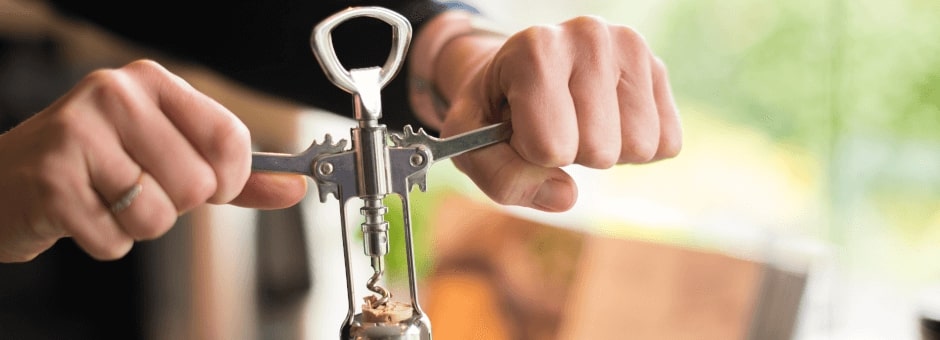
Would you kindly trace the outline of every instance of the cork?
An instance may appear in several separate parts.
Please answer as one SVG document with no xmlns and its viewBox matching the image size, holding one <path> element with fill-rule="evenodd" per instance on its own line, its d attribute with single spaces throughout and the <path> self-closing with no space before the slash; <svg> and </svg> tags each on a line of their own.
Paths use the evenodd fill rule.
<svg viewBox="0 0 940 340">
<path fill-rule="evenodd" d="M 397 323 L 412 317 L 413 308 L 410 304 L 398 302 L 389 302 L 372 309 L 372 304 L 377 298 L 374 296 L 368 296 L 364 298 L 365 302 L 362 307 L 362 318 L 364 322 L 377 323 Z"/>
</svg>

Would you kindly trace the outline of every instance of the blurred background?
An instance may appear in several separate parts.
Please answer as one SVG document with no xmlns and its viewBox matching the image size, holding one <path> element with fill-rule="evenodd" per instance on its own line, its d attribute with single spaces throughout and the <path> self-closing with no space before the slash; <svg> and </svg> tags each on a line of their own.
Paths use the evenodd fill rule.
<svg viewBox="0 0 940 340">
<path fill-rule="evenodd" d="M 809 256 L 812 265 L 796 339 L 852 339 L 917 338 L 918 319 L 940 279 L 940 242 L 940 57 L 940 3 L 929 1 L 801 1 L 743 1 L 677 0 L 673 1 L 551 1 L 534 7 L 512 2 L 485 2 L 499 20 L 516 28 L 540 22 L 559 22 L 574 13 L 596 15 L 637 28 L 668 66 L 687 136 L 684 151 L 678 158 L 649 166 L 617 168 L 615 194 L 630 203 L 613 210 L 628 220 L 655 221 L 680 230 L 676 238 L 729 251 L 745 246 L 758 251 L 766 244 L 778 244 L 784 256 Z M 593 207 L 609 207 L 605 196 L 582 193 L 582 200 L 599 199 Z M 638 223 L 647 227 L 658 223 Z"/>
<path fill-rule="evenodd" d="M 940 2 L 928 0 L 798 0 L 540 1 L 537 6 L 520 1 L 472 1 L 501 29 L 510 33 L 534 24 L 557 23 L 577 15 L 597 15 L 638 30 L 667 65 L 684 126 L 685 144 L 679 157 L 649 165 L 623 166 L 601 172 L 575 167 L 567 169 L 580 181 L 580 200 L 572 212 L 545 215 L 528 210 L 493 206 L 449 163 L 437 165 L 429 175 L 430 192 L 413 194 L 419 278 L 429 286 L 427 301 L 433 319 L 449 305 L 444 287 L 463 287 L 463 292 L 487 291 L 468 289 L 447 276 L 486 261 L 486 277 L 512 287 L 514 275 L 529 275 L 522 284 L 541 294 L 556 289 L 572 295 L 562 306 L 534 307 L 526 298 L 492 298 L 497 308 L 521 305 L 552 312 L 553 318 L 522 320 L 536 325 L 526 333 L 492 330 L 500 320 L 489 320 L 490 333 L 463 327 L 465 338 L 499 339 L 499 334 L 538 334 L 540 328 L 577 338 L 576 321 L 560 322 L 560 331 L 545 325 L 591 304 L 577 302 L 592 283 L 587 267 L 603 265 L 602 271 L 628 273 L 624 279 L 601 275 L 596 280 L 639 289 L 656 288 L 623 282 L 641 275 L 617 264 L 601 264 L 588 249 L 604 248 L 586 237 L 622 240 L 636 249 L 650 249 L 644 261 L 654 264 L 667 257 L 660 245 L 693 257 L 720 255 L 742 270 L 695 265 L 706 272 L 749 278 L 745 283 L 714 279 L 714 287 L 690 289 L 701 296 L 725 289 L 747 295 L 734 338 L 851 339 L 920 339 L 920 318 L 940 309 L 936 292 L 940 284 L 940 56 Z M 254 219 L 255 213 L 224 206 L 186 218 L 178 229 L 188 241 L 214 244 L 189 253 L 194 267 L 183 273 L 185 283 L 166 284 L 182 291 L 200 285 L 203 293 L 226 286 L 236 291 L 186 304 L 190 318 L 203 308 L 209 319 L 254 320 L 266 327 L 194 334 L 252 334 L 247 338 L 264 338 L 301 323 L 304 334 L 334 334 L 346 309 L 337 234 L 322 234 L 320 225 L 336 225 L 336 200 L 320 205 L 315 198 L 304 201 L 309 256 L 301 265 L 311 267 L 313 292 L 298 306 L 233 314 L 263 294 L 249 288 L 232 288 L 231 282 L 258 285 L 250 269 L 260 261 L 243 250 L 259 248 L 251 225 L 220 232 L 198 228 L 198 223 L 231 225 Z M 0 1 L 0 30 L 20 43 L 32 36 L 73 47 L 59 74 L 72 81 L 91 68 L 116 64 L 143 52 L 59 22 L 32 6 L 42 1 Z M 305 112 L 299 118 L 285 113 L 294 133 L 281 134 L 284 151 L 298 151 L 325 132 L 342 136 L 349 123 L 341 119 L 325 125 L 322 114 L 263 97 L 242 96 L 244 90 L 183 62 L 172 69 L 239 112 Z M 522 244 L 545 234 L 560 242 L 537 243 L 533 261 L 504 267 L 514 253 L 454 259 L 475 252 L 452 226 L 472 215 L 451 213 L 473 205 L 463 201 L 447 210 L 447 198 L 458 196 L 486 207 L 471 216 L 503 216 L 478 223 L 524 225 L 534 232 L 520 236 L 496 229 L 479 244 L 516 237 Z M 10 73 L 37 59 L 20 53 L 4 52 L 0 58 Z M 173 320 L 171 302 L 156 303 L 167 311 L 152 324 L 185 326 L 187 321 Z M 405 263 L 401 254 L 390 256 L 391 280 L 401 283 Z M 663 312 L 659 325 L 679 325 L 697 318 Z M 60 83 L 36 84 L 35 88 L 48 88 L 52 99 L 64 90 Z M 163 257 L 156 270 L 172 270 L 174 261 L 188 260 Z M 761 336 L 775 322 L 785 325 L 777 337 Z M 774 281 L 766 268 L 790 274 L 791 280 Z M 554 277 L 563 277 L 563 288 L 542 287 Z M 702 306 L 738 306 L 716 298 Z M 199 294 L 161 292 L 182 300 Z M 668 289 L 650 296 L 674 296 L 682 292 Z M 521 288 L 502 295 L 525 296 L 527 290 Z M 770 305 L 773 290 L 787 292 Z M 630 307 L 636 296 L 624 297 L 623 308 Z M 682 280 L 675 272 L 663 282 Z M 648 338 L 699 338 L 693 335 Z M 25 89 L 20 82 L 7 88 Z M 537 272 L 525 271 L 539 263 Z M 544 244 L 571 244 L 552 248 Z"/>
</svg>

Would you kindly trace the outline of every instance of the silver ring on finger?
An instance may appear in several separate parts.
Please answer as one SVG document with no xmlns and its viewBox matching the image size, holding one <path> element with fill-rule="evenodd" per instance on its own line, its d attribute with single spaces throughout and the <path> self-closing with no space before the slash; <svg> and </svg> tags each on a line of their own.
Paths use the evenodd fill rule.
<svg viewBox="0 0 940 340">
<path fill-rule="evenodd" d="M 139 195 L 142 191 L 143 187 L 142 184 L 142 180 L 144 176 L 143 171 L 138 178 L 135 184 L 124 192 L 118 200 L 111 204 L 109 208 L 112 214 L 117 214 L 127 209 Z"/>
</svg>

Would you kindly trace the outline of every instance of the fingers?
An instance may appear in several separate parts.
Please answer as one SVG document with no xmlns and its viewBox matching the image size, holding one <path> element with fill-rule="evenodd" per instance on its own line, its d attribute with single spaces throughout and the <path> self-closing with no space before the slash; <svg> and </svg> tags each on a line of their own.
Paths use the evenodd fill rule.
<svg viewBox="0 0 940 340">
<path fill-rule="evenodd" d="M 138 83 L 149 98 L 136 98 L 130 93 L 124 114 L 119 110 L 108 111 L 118 115 L 114 117 L 116 125 L 125 122 L 126 126 L 118 126 L 119 131 L 129 131 L 135 134 L 125 134 L 121 137 L 128 140 L 131 154 L 139 150 L 142 164 L 162 183 L 171 177 L 173 172 L 179 173 L 180 164 L 204 164 L 209 166 L 199 170 L 208 172 L 198 174 L 194 167 L 191 182 L 176 178 L 165 183 L 182 185 L 184 191 L 174 187 L 167 188 L 179 210 L 184 211 L 204 202 L 225 203 L 235 197 L 241 190 L 250 172 L 250 138 L 246 127 L 229 111 L 156 63 L 142 61 L 130 64 L 123 69 L 131 78 L 140 79 Z M 166 150 L 180 151 L 177 165 L 163 160 L 173 159 L 164 154 Z M 164 140 L 167 145 L 161 145 L 152 142 Z M 135 102 L 152 105 L 134 106 Z M 155 111 L 161 114 L 148 114 L 148 111 Z M 187 163 L 199 161 L 195 157 L 203 158 L 199 163 Z"/>
<path fill-rule="evenodd" d="M 621 117 L 619 112 L 616 88 L 619 73 L 614 52 L 610 50 L 610 35 L 606 24 L 598 20 L 586 17 L 573 20 L 564 24 L 571 39 L 578 39 L 585 43 L 586 48 L 576 51 L 569 83 L 569 90 L 575 104 L 575 115 L 578 120 L 577 128 L 579 132 L 578 152 L 574 162 L 593 168 L 608 168 L 619 162 L 621 151 Z"/>
<path fill-rule="evenodd" d="M 653 91 L 659 117 L 661 130 L 658 151 L 652 160 L 658 160 L 675 157 L 680 152 L 682 145 L 682 134 L 681 121 L 670 88 L 666 66 L 659 58 L 652 56 L 651 66 L 653 81 Z"/>
<path fill-rule="evenodd" d="M 681 123 L 669 83 L 665 64 L 651 52 L 644 38 L 638 33 L 626 26 L 610 26 L 610 34 L 619 50 L 620 79 L 617 86 L 617 95 L 622 123 L 622 150 L 619 163 L 642 163 L 675 157 L 681 149 L 682 139 Z"/>
<path fill-rule="evenodd" d="M 502 203 L 523 205 L 551 211 L 568 209 L 576 196 L 576 188 L 560 167 L 577 164 L 593 168 L 609 168 L 615 164 L 648 162 L 675 156 L 681 147 L 681 125 L 669 86 L 665 66 L 653 55 L 642 36 L 628 27 L 608 24 L 597 17 L 579 17 L 556 26 L 535 26 L 510 37 L 480 74 L 465 85 L 444 122 L 442 136 L 453 135 L 509 118 L 515 130 L 509 144 L 482 149 L 454 159 L 455 164 L 466 173 L 493 199 Z M 541 193 L 553 192 L 552 199 L 537 199 Z M 547 190 L 546 183 L 552 183 L 553 190 Z"/>
<path fill-rule="evenodd" d="M 642 163 L 675 156 L 681 146 L 681 128 L 662 62 L 652 54 L 643 37 L 628 27 L 608 24 L 596 17 L 578 17 L 555 27 L 533 27 L 511 37 L 484 72 L 484 81 L 480 86 L 490 88 L 486 93 L 490 111 L 502 97 L 508 104 L 513 123 L 517 127 L 511 143 L 523 158 L 533 163 L 548 167 L 555 167 L 578 164 L 594 168 L 607 168 L 619 163 Z"/>
<path fill-rule="evenodd" d="M 250 136 L 247 128 L 234 114 L 217 102 L 195 89 L 182 79 L 156 64 L 148 62 L 137 62 L 127 66 L 143 78 L 155 80 L 141 82 L 145 86 L 150 86 L 151 92 L 156 95 L 159 108 L 211 167 L 215 174 L 216 189 L 209 199 L 209 203 L 225 203 L 233 199 L 241 190 L 250 173 L 250 152 L 245 152 L 251 148 Z"/>
<path fill-rule="evenodd" d="M 61 237 L 71 237 L 94 258 L 105 260 L 120 258 L 129 251 L 135 240 L 153 239 L 165 233 L 182 213 L 204 203 L 224 203 L 239 197 L 242 204 L 269 207 L 288 206 L 297 202 L 305 191 L 306 182 L 274 176 L 258 176 L 244 194 L 239 196 L 249 178 L 251 146 L 247 128 L 230 112 L 154 62 L 140 60 L 121 68 L 93 72 L 50 107 L 0 137 L 0 177 L 7 179 L 0 183 L 0 216 L 13 218 L 0 231 L 0 261 L 26 261 L 45 250 Z M 112 209 L 116 202 L 121 202 L 122 209 Z M 274 190 L 283 191 L 283 195 L 275 195 Z"/>
<path fill-rule="evenodd" d="M 135 240 L 149 240 L 157 238 L 167 232 L 176 221 L 178 214 L 172 201 L 159 182 L 146 172 L 142 172 L 136 181 L 132 182 L 119 192 L 120 196 L 114 196 L 106 201 L 109 208 L 122 229 Z M 134 185 L 139 185 L 139 192 L 129 202 L 127 207 L 118 211 L 111 209 L 129 190 L 134 190 Z"/>
<path fill-rule="evenodd" d="M 94 127 L 87 129 L 68 123 L 70 115 L 51 115 L 43 112 L 10 131 L 0 136 L 0 180 L 0 216 L 4 216 L 0 231 L 0 262 L 23 262 L 31 260 L 54 244 L 59 238 L 74 236 L 77 243 L 96 259 L 111 259 L 122 256 L 129 250 L 132 240 L 119 226 L 103 206 L 100 198 L 90 185 L 82 145 L 75 142 L 91 135 Z"/>
<path fill-rule="evenodd" d="M 660 135 L 660 122 L 656 104 L 653 93 L 653 81 L 650 66 L 651 55 L 644 39 L 638 34 L 627 27 L 611 27 L 611 35 L 614 43 L 619 47 L 619 60 L 617 60 L 619 72 L 619 79 L 616 86 L 616 91 L 621 122 L 621 151 L 619 163 L 643 163 L 651 161 L 656 154 L 659 147 Z"/>
<path fill-rule="evenodd" d="M 454 164 L 472 180 L 486 194 L 495 201 L 501 204 L 524 206 L 546 211 L 557 212 L 571 209 L 577 198 L 577 188 L 571 177 L 561 169 L 554 167 L 547 167 L 530 162 L 520 155 L 514 147 L 504 143 L 500 143 L 453 158 Z M 442 135 L 452 135 L 459 131 L 469 131 L 480 127 L 485 123 L 479 118 L 483 116 L 479 97 L 466 96 L 457 101 L 451 109 L 442 131 Z"/>
<path fill-rule="evenodd" d="M 571 164 L 577 156 L 579 135 L 578 118 L 574 114 L 576 105 L 568 91 L 568 77 L 572 68 L 572 61 L 567 55 L 546 53 L 542 49 L 566 49 L 560 36 L 563 32 L 553 27 L 535 27 L 510 38 L 489 67 L 484 70 L 482 82 L 475 82 L 472 86 L 489 87 L 488 98 L 478 98 L 475 105 L 485 110 L 496 110 L 495 103 L 501 102 L 505 98 L 514 128 L 510 144 L 526 161 L 544 167 L 558 167 Z"/>
<path fill-rule="evenodd" d="M 127 154 L 159 183 L 171 198 L 178 212 L 185 212 L 204 202 L 216 191 L 216 178 L 212 168 L 165 115 L 141 82 L 154 81 L 150 79 L 142 78 L 132 70 L 122 69 L 118 70 L 97 71 L 88 77 L 91 89 L 88 93 L 90 105 L 80 108 L 87 112 L 98 112 L 113 128 L 119 143 Z M 91 170 L 109 174 L 116 171 L 106 168 L 98 168 L 95 163 L 90 163 Z M 140 176 L 138 171 L 131 176 Z"/>
<path fill-rule="evenodd" d="M 454 164 L 472 180 L 486 194 L 497 203 L 530 207 L 545 211 L 555 212 L 568 210 L 575 203 L 577 196 L 577 188 L 571 177 L 559 168 L 547 167 L 531 163 L 519 155 L 514 147 L 504 143 L 500 143 L 453 158 Z M 479 122 L 465 119 L 449 119 L 444 129 L 455 131 L 466 131 L 479 127 Z M 451 114 L 457 114 L 462 110 L 473 108 L 459 107 L 465 105 L 474 105 L 469 102 L 458 102 Z"/>
<path fill-rule="evenodd" d="M 70 235 L 80 247 L 92 257 L 99 260 L 112 260 L 121 258 L 129 252 L 133 245 L 134 239 L 121 227 L 108 210 L 101 206 L 99 197 L 91 190 L 73 191 L 74 196 L 69 204 L 73 206 L 56 208 L 62 213 L 62 227 L 70 232 Z"/>
<path fill-rule="evenodd" d="M 570 209 L 577 199 L 577 188 L 572 178 L 560 168 L 547 168 L 529 163 L 517 155 L 513 149 L 507 144 L 498 144 L 490 147 L 485 151 L 469 153 L 465 157 L 453 160 L 459 169 L 467 174 L 491 199 L 501 204 L 525 206 L 551 212 L 558 212 Z"/>
<path fill-rule="evenodd" d="M 81 143 L 101 135 L 95 133 L 105 131 L 93 123 L 79 127 L 61 116 L 50 119 L 52 128 L 45 131 L 53 133 L 50 143 L 37 144 L 38 149 L 37 158 L 40 172 L 26 178 L 26 182 L 34 182 L 32 188 L 25 193 L 32 202 L 39 202 L 38 206 L 32 207 L 40 214 L 32 221 L 35 238 L 53 241 L 60 237 L 69 236 L 92 257 L 101 260 L 110 260 L 122 257 L 131 249 L 134 240 L 102 203 L 102 199 L 91 183 L 87 172 L 80 171 L 87 166 L 87 144 Z"/>
<path fill-rule="evenodd" d="M 113 213 L 115 221 L 133 240 L 149 240 L 164 234 L 173 225 L 179 213 L 177 206 L 166 192 L 163 185 L 154 177 L 128 152 L 119 132 L 108 119 L 109 115 L 92 115 L 83 116 L 83 125 L 87 127 L 84 137 L 79 137 L 84 146 L 83 151 L 87 166 L 91 187 L 99 193 L 99 204 L 107 208 L 114 204 L 136 185 L 140 185 L 140 192 L 130 200 L 128 206 L 120 211 Z M 178 171 L 185 174 L 185 170 Z"/>
</svg>

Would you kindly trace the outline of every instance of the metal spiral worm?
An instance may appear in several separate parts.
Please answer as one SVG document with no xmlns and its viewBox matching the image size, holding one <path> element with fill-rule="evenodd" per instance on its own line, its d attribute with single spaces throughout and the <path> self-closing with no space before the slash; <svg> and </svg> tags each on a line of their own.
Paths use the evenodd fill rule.
<svg viewBox="0 0 940 340">
<path fill-rule="evenodd" d="M 386 304 L 391 299 L 391 293 L 385 288 L 377 284 L 384 274 L 384 269 L 381 263 L 381 258 L 373 257 L 375 272 L 367 282 L 366 287 L 371 291 L 381 296 L 371 303 L 371 307 L 374 309 Z M 378 262 L 378 266 L 374 264 Z"/>
</svg>

